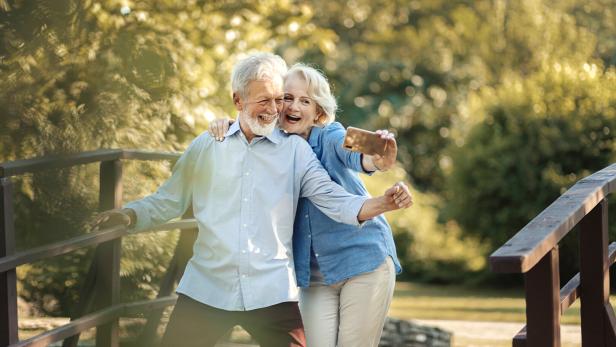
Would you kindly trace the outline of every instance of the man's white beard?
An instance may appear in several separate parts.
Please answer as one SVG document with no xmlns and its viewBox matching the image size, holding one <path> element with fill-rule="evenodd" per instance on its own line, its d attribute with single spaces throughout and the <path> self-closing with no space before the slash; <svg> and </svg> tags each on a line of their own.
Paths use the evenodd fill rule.
<svg viewBox="0 0 616 347">
<path fill-rule="evenodd" d="M 254 135 L 259 136 L 267 136 L 271 134 L 275 128 L 277 124 L 278 118 L 270 123 L 265 125 L 263 125 L 258 121 L 257 117 L 252 117 L 249 115 L 245 115 L 242 119 L 250 129 Z M 265 116 L 269 118 L 269 115 Z"/>
</svg>

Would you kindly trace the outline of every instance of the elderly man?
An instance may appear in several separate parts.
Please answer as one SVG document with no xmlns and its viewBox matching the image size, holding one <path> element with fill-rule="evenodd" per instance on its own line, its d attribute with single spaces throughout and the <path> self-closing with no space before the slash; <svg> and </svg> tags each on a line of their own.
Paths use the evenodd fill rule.
<svg viewBox="0 0 616 347">
<path fill-rule="evenodd" d="M 232 75 L 233 101 L 239 113 L 238 120 L 228 131 L 223 142 L 217 142 L 206 132 L 195 139 L 175 165 L 172 176 L 152 195 L 126 205 L 124 209 L 106 214 L 107 220 L 123 221 L 137 230 L 147 228 L 181 215 L 191 204 L 199 229 L 193 255 L 176 290 L 179 296 L 163 339 L 163 346 L 214 346 L 217 340 L 235 325 L 241 325 L 263 346 L 305 346 L 303 326 L 297 302 L 298 296 L 293 265 L 292 244 L 293 221 L 299 197 L 307 197 L 321 210 L 332 219 L 349 224 L 356 224 L 387 211 L 409 206 L 411 202 L 407 187 L 401 184 L 391 187 L 383 196 L 371 199 L 349 194 L 331 180 L 306 141 L 299 137 L 285 134 L 275 126 L 283 101 L 282 85 L 287 63 L 278 56 L 260 52 L 237 62 Z"/>
</svg>

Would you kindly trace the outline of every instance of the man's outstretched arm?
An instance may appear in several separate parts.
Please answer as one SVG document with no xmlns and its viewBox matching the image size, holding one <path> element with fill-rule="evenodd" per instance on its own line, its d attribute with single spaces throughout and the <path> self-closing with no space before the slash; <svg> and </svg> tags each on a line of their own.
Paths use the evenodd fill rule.
<svg viewBox="0 0 616 347">
<path fill-rule="evenodd" d="M 412 196 L 407 186 L 402 182 L 398 182 L 388 189 L 384 194 L 384 195 L 366 200 L 359 212 L 358 219 L 361 222 L 371 219 L 383 213 L 412 206 L 413 202 Z"/>
<path fill-rule="evenodd" d="M 357 225 L 382 213 L 396 209 L 410 206 L 412 199 L 405 185 L 397 184 L 386 191 L 385 195 L 375 198 L 351 194 L 332 180 L 327 172 L 322 166 L 309 146 L 300 145 L 301 157 L 308 159 L 300 163 L 304 165 L 301 183 L 300 196 L 308 198 L 316 207 L 333 220 L 350 225 Z"/>
<path fill-rule="evenodd" d="M 118 225 L 125 225 L 136 231 L 145 229 L 158 225 L 183 214 L 190 205 L 192 194 L 193 179 L 195 174 L 195 165 L 201 151 L 205 149 L 206 145 L 212 138 L 206 138 L 202 135 L 195 139 L 174 165 L 172 176 L 162 184 L 155 193 L 138 200 L 126 204 L 124 208 L 105 211 L 97 216 L 92 226 L 93 231 Z"/>
</svg>

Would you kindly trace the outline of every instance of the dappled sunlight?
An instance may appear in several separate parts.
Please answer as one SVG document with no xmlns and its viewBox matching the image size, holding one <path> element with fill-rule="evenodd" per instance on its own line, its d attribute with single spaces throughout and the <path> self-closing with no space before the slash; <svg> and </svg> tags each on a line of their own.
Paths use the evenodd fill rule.
<svg viewBox="0 0 616 347">
<path fill-rule="evenodd" d="M 181 152 L 216 119 L 236 117 L 238 111 L 232 99 L 230 75 L 237 60 L 257 51 L 278 53 L 289 65 L 303 61 L 325 73 L 338 103 L 337 122 L 370 130 L 387 129 L 396 134 L 399 161 L 393 170 L 360 176 L 374 197 L 398 181 L 408 182 L 415 204 L 408 209 L 387 213 L 403 270 L 397 288 L 390 314 L 404 318 L 525 322 L 523 289 L 498 289 L 509 285 L 522 287 L 522 276 L 504 281 L 489 271 L 487 257 L 580 180 L 616 161 L 616 8 L 611 0 L 466 1 L 414 0 L 404 2 L 363 0 L 302 2 L 267 0 L 257 2 L 69 0 L 0 1 L 0 163 L 36 157 L 117 148 Z M 16 250 L 20 251 L 86 233 L 84 225 L 99 209 L 99 166 L 89 165 L 13 177 Z M 70 315 L 94 251 L 92 247 L 64 256 L 17 267 L 17 294 L 42 313 L 62 317 Z M 178 240 L 177 233 L 150 233 L 123 240 L 121 301 L 156 297 Z M 123 203 L 153 192 L 170 174 L 174 164 L 125 161 Z M 578 272 L 578 250 L 568 244 L 560 249 L 562 273 Z M 594 189 L 578 210 L 588 212 L 601 201 L 608 189 Z M 579 323 L 579 299 L 563 318 L 563 323 Z M 467 345 L 500 346 L 498 341 L 469 341 Z M 6 176 L 14 163 L 0 166 L 0 176 Z M 613 221 L 613 198 L 608 198 Z M 451 284 L 443 287 L 419 282 Z M 613 241 L 616 229 L 610 227 L 609 233 Z"/>
</svg>

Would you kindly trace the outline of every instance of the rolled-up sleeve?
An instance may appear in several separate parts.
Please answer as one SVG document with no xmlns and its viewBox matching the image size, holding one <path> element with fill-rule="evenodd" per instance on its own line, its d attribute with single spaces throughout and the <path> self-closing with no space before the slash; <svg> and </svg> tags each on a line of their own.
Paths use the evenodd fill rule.
<svg viewBox="0 0 616 347">
<path fill-rule="evenodd" d="M 325 145 L 323 149 L 333 151 L 345 167 L 357 172 L 364 172 L 368 174 L 372 173 L 365 171 L 362 165 L 362 154 L 360 153 L 347 150 L 343 147 L 346 130 L 340 123 L 334 123 L 324 131 L 328 132 L 324 139 Z"/>
<path fill-rule="evenodd" d="M 317 158 L 313 151 L 307 146 L 299 146 L 299 155 L 306 159 L 301 161 L 303 165 L 301 183 L 300 196 L 308 198 L 316 207 L 333 220 L 350 225 L 360 225 L 357 217 L 364 203 L 369 197 L 350 194 L 339 185 L 332 180 Z"/>
<path fill-rule="evenodd" d="M 206 136 L 203 135 L 195 139 L 174 165 L 171 177 L 164 182 L 155 193 L 142 199 L 131 202 L 123 206 L 134 210 L 138 220 L 131 232 L 140 231 L 166 222 L 183 214 L 190 205 L 192 198 L 192 184 L 195 162 L 198 158 L 199 154 L 204 148 L 207 141 Z"/>
</svg>

